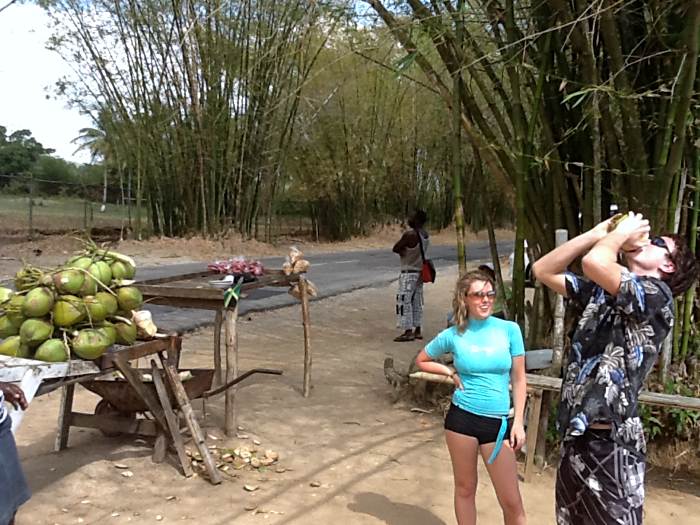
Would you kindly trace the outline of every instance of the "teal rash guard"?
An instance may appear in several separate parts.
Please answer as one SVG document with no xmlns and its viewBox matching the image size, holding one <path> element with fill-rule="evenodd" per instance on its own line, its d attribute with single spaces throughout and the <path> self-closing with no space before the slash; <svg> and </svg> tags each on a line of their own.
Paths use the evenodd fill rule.
<svg viewBox="0 0 700 525">
<path fill-rule="evenodd" d="M 492 462 L 500 449 L 507 424 L 506 420 L 511 404 L 509 388 L 512 358 L 525 355 L 522 335 L 518 324 L 491 316 L 484 320 L 476 320 L 470 319 L 464 332 L 460 334 L 455 326 L 445 329 L 434 338 L 425 348 L 426 353 L 434 359 L 445 353 L 452 353 L 454 360 L 453 364 L 462 382 L 463 390 L 456 389 L 451 400 L 455 405 L 464 410 L 482 416 L 502 419 L 502 426 L 494 453 L 488 462 Z"/>
</svg>

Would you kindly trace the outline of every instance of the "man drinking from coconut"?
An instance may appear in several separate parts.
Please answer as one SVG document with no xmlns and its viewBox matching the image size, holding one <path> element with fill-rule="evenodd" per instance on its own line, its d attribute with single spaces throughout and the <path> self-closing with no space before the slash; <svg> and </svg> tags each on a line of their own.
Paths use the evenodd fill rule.
<svg viewBox="0 0 700 525">
<path fill-rule="evenodd" d="M 11 420 L 4 404 L 5 399 L 16 408 L 26 409 L 28 405 L 24 393 L 18 386 L 11 383 L 0 382 L 0 525 L 13 525 L 17 509 L 30 498 L 30 493 L 20 464 L 15 442 L 11 429 Z"/>
<path fill-rule="evenodd" d="M 674 297 L 683 293 L 693 284 L 698 272 L 696 260 L 682 237 L 672 234 L 649 237 L 650 223 L 639 214 L 631 212 L 615 225 L 607 220 L 541 257 L 532 267 L 535 277 L 550 288 L 566 297 L 582 314 L 571 340 L 571 349 L 562 384 L 558 421 L 562 442 L 556 485 L 556 520 L 558 525 L 607 524 L 638 525 L 643 521 L 645 458 L 646 449 L 642 423 L 637 410 L 640 391 L 657 358 L 662 343 L 672 329 L 674 321 Z M 583 276 L 568 272 L 568 265 L 582 255 Z"/>
</svg>

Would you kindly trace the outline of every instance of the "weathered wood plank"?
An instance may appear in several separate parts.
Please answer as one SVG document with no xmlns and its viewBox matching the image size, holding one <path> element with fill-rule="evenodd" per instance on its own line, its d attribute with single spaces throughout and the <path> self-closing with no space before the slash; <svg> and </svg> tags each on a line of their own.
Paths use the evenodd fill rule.
<svg viewBox="0 0 700 525">
<path fill-rule="evenodd" d="M 48 379 L 75 376 L 99 373 L 100 369 L 91 361 L 77 360 L 73 360 L 65 362 L 53 363 L 42 361 L 12 357 L 0 355 L 0 381 L 7 382 L 16 382 L 21 381 L 27 371 L 32 370 L 41 375 L 43 379 Z"/>
<path fill-rule="evenodd" d="M 134 360 L 166 350 L 170 349 L 170 337 L 166 338 L 156 339 L 149 341 L 141 342 L 131 346 L 112 346 L 100 359 L 100 367 L 104 369 L 116 366 L 117 360 L 129 361 Z"/>
<path fill-rule="evenodd" d="M 700 410 L 700 398 L 642 391 L 639 398 L 640 402 L 650 405 L 673 408 L 680 408 L 696 410 Z M 527 380 L 528 388 L 538 388 L 544 390 L 560 391 L 562 380 L 559 378 L 544 376 L 535 374 L 527 374 Z M 442 375 L 423 372 L 415 372 L 409 375 L 411 378 L 435 382 L 453 383 L 452 379 Z"/>
</svg>

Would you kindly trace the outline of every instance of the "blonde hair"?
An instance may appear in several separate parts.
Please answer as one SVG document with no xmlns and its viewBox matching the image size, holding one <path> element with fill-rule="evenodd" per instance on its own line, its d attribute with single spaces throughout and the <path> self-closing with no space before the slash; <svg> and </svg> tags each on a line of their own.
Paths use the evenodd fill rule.
<svg viewBox="0 0 700 525">
<path fill-rule="evenodd" d="M 466 301 L 466 295 L 471 287 L 472 283 L 479 281 L 490 283 L 494 289 L 495 285 L 493 278 L 485 272 L 480 270 L 475 270 L 466 273 L 459 278 L 456 284 L 453 299 L 453 321 L 457 329 L 460 334 L 466 330 L 468 322 L 468 307 Z"/>
</svg>

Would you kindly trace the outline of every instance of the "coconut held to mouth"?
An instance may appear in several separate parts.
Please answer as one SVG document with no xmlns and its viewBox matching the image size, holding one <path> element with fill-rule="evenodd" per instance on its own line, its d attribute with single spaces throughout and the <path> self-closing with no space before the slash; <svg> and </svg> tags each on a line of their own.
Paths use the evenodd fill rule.
<svg viewBox="0 0 700 525">
<path fill-rule="evenodd" d="M 623 252 L 632 252 L 638 250 L 649 243 L 649 236 L 648 231 L 638 236 L 628 239 L 622 247 Z M 608 233 L 613 231 L 624 221 L 634 215 L 633 211 L 628 213 L 617 213 L 611 218 L 607 228 Z"/>
</svg>

